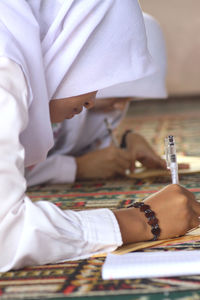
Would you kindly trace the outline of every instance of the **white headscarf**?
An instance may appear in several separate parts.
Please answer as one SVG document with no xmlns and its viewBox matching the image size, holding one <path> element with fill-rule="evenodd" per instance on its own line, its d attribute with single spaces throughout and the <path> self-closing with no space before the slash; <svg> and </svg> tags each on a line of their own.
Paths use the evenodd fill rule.
<svg viewBox="0 0 200 300">
<path fill-rule="evenodd" d="M 164 36 L 161 28 L 158 22 L 151 16 L 143 12 L 144 21 L 146 30 L 147 38 L 148 49 L 157 67 L 157 71 L 150 75 L 133 81 L 125 82 L 100 90 L 97 94 L 97 98 L 129 97 L 147 99 L 163 98 L 163 99 L 167 97 L 166 81 L 167 63 L 166 49 Z"/>
<path fill-rule="evenodd" d="M 29 88 L 29 122 L 27 127 L 21 135 L 21 141 L 25 148 L 25 166 L 31 165 L 44 160 L 48 151 L 53 146 L 53 138 L 49 112 L 49 102 L 52 98 L 56 99 L 78 95 L 97 90 L 120 83 L 138 79 L 147 76 L 155 71 L 155 67 L 147 48 L 146 36 L 142 13 L 136 0 L 32 0 L 0 0 L 0 56 L 6 56 L 18 63 L 23 69 Z"/>
</svg>

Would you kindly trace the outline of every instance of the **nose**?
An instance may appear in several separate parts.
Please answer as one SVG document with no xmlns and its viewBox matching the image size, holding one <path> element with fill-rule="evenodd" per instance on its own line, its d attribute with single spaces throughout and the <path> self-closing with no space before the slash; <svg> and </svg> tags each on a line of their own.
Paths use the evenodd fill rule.
<svg viewBox="0 0 200 300">
<path fill-rule="evenodd" d="M 88 99 L 88 100 L 84 102 L 83 106 L 87 109 L 89 109 L 93 107 L 94 107 L 95 103 L 95 98 L 91 98 L 93 99 Z"/>
</svg>

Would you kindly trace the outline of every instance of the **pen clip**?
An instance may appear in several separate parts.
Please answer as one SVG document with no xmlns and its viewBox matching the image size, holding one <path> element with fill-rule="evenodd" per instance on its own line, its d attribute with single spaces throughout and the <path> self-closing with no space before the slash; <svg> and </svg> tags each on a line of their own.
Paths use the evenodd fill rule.
<svg viewBox="0 0 200 300">
<path fill-rule="evenodd" d="M 178 168 L 176 154 L 176 149 L 175 140 L 173 136 L 167 136 L 169 137 L 165 138 L 165 146 L 166 160 L 167 168 L 170 169 L 171 172 L 172 184 L 177 184 L 179 183 L 178 172 Z"/>
<path fill-rule="evenodd" d="M 172 136 L 167 137 L 169 138 L 169 155 L 170 163 L 177 163 L 176 154 L 176 149 L 175 140 L 173 136 Z"/>
<path fill-rule="evenodd" d="M 167 168 L 170 169 L 170 152 L 169 149 L 170 151 L 169 146 L 169 140 L 167 136 L 165 139 L 165 152 L 166 160 Z"/>
</svg>

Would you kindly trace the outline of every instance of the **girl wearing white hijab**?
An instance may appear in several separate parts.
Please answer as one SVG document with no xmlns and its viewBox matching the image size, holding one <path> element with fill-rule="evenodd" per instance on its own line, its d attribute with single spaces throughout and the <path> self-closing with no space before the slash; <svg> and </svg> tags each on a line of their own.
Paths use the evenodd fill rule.
<svg viewBox="0 0 200 300">
<path fill-rule="evenodd" d="M 109 87 L 97 92 L 97 98 L 105 98 L 95 100 L 95 107 L 89 110 L 84 109 L 82 113 L 70 120 L 55 124 L 53 128 L 54 134 L 54 146 L 50 151 L 47 159 L 40 164 L 26 169 L 26 178 L 29 186 L 44 183 L 71 183 L 78 179 L 83 179 L 108 178 L 118 174 L 125 176 L 127 164 L 126 163 L 119 168 L 121 150 L 111 146 L 111 138 L 106 127 L 104 120 L 106 118 L 113 129 L 117 127 L 128 109 L 128 102 L 133 98 L 166 98 L 167 94 L 165 85 L 166 67 L 166 58 L 164 38 L 160 27 L 153 17 L 143 13 L 145 27 L 147 35 L 147 42 L 150 53 L 157 65 L 157 70 L 152 74 L 143 78 Z M 144 138 L 135 133 L 130 132 L 126 137 L 129 141 L 127 150 L 131 151 L 131 162 L 130 171 L 132 171 L 135 165 L 134 160 L 140 160 L 147 167 L 156 168 L 161 167 L 165 167 L 165 163 L 153 150 Z M 129 97 L 125 99 L 124 96 Z"/>
<path fill-rule="evenodd" d="M 153 73 L 155 68 L 147 48 L 143 18 L 136 0 L 90 0 L 86 1 L 80 0 L 57 0 L 52 1 L 30 0 L 0 0 L 0 7 L 0 158 L 0 199 L 1 203 L 0 218 L 0 271 L 20 268 L 28 265 L 53 263 L 71 259 L 78 259 L 102 252 L 110 252 L 124 243 L 160 238 L 168 238 L 181 235 L 199 224 L 200 207 L 190 192 L 177 185 L 171 185 L 146 200 L 159 219 L 158 227 L 162 230 L 150 231 L 154 228 L 148 224 L 145 215 L 137 208 L 129 208 L 112 212 L 108 209 L 104 209 L 76 212 L 70 210 L 62 211 L 54 205 L 45 201 L 32 202 L 25 194 L 26 182 L 24 175 L 24 168 L 38 163 L 45 159 L 48 151 L 53 145 L 53 136 L 51 122 L 61 122 L 66 118 L 72 117 L 84 107 L 92 107 L 97 90 L 120 83 L 138 79 Z M 129 161 L 129 156 L 124 153 L 124 159 Z M 170 215 L 165 212 L 170 211 Z"/>
</svg>

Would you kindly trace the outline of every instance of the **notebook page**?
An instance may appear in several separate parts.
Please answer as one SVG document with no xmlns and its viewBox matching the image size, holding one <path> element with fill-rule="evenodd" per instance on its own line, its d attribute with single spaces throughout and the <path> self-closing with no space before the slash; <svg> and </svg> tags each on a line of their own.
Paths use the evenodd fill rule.
<svg viewBox="0 0 200 300">
<path fill-rule="evenodd" d="M 200 250 L 195 250 L 189 251 L 185 250 L 183 251 L 154 252 L 141 253 L 129 253 L 121 255 L 109 254 L 108 255 L 102 268 L 102 279 L 113 279 L 136 278 L 159 277 L 187 275 L 195 275 L 200 274 Z"/>
</svg>

